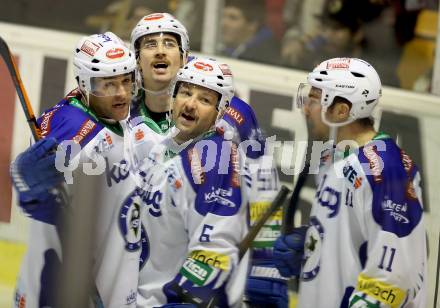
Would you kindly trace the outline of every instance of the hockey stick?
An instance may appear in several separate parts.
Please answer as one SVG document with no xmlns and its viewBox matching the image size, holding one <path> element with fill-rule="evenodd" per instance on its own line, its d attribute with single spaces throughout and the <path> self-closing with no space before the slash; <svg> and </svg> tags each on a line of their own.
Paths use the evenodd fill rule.
<svg viewBox="0 0 440 308">
<path fill-rule="evenodd" d="M 296 211 L 298 207 L 300 193 L 306 181 L 310 167 L 309 163 L 305 163 L 305 165 L 303 169 L 300 173 L 294 189 L 291 196 L 290 201 L 284 205 L 283 210 L 283 215 L 281 231 L 282 234 L 285 235 L 292 233 L 294 228 L 295 228 L 294 223 L 294 218 Z"/>
<path fill-rule="evenodd" d="M 280 190 L 271 204 L 271 205 L 255 224 L 254 224 L 238 246 L 239 250 L 239 262 L 240 262 L 250 247 L 263 226 L 270 217 L 282 206 L 286 199 L 290 191 L 286 186 L 282 185 Z M 201 299 L 192 295 L 186 290 L 181 287 L 177 283 L 170 286 L 171 290 L 175 292 L 185 303 L 189 303 L 193 304 L 197 307 L 201 308 L 205 308 L 216 307 L 217 299 L 216 301 L 216 296 L 212 297 L 208 303 L 206 303 Z"/>
<path fill-rule="evenodd" d="M 38 126 L 31 104 L 24 86 L 17 66 L 7 44 L 4 39 L 0 36 L 0 55 L 6 65 L 14 85 L 27 121 L 35 141 L 41 140 L 41 132 Z M 99 301 L 99 295 L 96 291 L 96 287 L 92 290 L 92 284 L 87 281 L 88 287 L 83 293 L 77 291 L 73 293 L 74 287 L 69 281 L 73 275 L 69 276 L 61 274 L 62 270 L 60 273 L 56 273 L 57 285 L 60 286 L 60 291 L 56 294 L 54 299 L 55 303 L 55 307 L 84 307 L 88 305 L 89 291 L 91 289 L 92 296 Z M 58 230 L 62 247 L 64 259 L 68 258 L 65 253 L 75 251 L 75 247 L 80 247 L 77 242 L 72 241 L 72 230 L 74 227 L 71 217 L 72 213 L 68 212 L 70 205 L 67 189 L 62 184 L 56 187 L 58 194 L 57 198 L 60 202 L 61 212 L 60 223 L 56 226 L 62 228 Z M 76 260 L 78 255 L 73 256 L 65 263 L 72 264 Z M 64 271 L 70 271 L 69 267 L 65 266 Z M 74 270 L 69 273 L 75 274 Z M 69 283 L 73 287 L 68 287 Z M 81 281 L 84 283 L 85 279 Z M 72 306 L 65 306 L 68 304 Z"/>
<path fill-rule="evenodd" d="M 0 55 L 5 63 L 12 79 L 14 85 L 21 104 L 23 110 L 27 121 L 30 128 L 35 141 L 41 140 L 41 132 L 38 127 L 37 122 L 30 103 L 27 93 L 25 89 L 18 69 L 16 65 L 13 57 L 7 44 L 1 36 L 0 38 Z"/>
<path fill-rule="evenodd" d="M 247 251 L 251 246 L 256 237 L 270 216 L 272 216 L 285 201 L 290 191 L 286 186 L 282 185 L 282 187 L 273 201 L 270 207 L 252 227 L 244 238 L 239 245 L 239 260 L 241 260 Z"/>
</svg>

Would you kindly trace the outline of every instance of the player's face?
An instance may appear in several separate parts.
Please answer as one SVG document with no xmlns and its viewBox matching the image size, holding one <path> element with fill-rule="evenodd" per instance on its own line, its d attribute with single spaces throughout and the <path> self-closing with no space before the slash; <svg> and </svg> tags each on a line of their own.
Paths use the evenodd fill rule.
<svg viewBox="0 0 440 308">
<path fill-rule="evenodd" d="M 328 141 L 329 131 L 328 126 L 323 123 L 321 117 L 321 97 L 322 93 L 321 89 L 316 88 L 312 87 L 309 93 L 308 97 L 304 106 L 304 113 L 307 119 L 308 126 L 309 132 L 312 136 L 314 140 Z"/>
<path fill-rule="evenodd" d="M 246 19 L 242 13 L 241 10 L 235 7 L 230 6 L 224 8 L 222 16 L 221 25 L 222 42 L 228 47 L 236 47 L 249 37 L 252 33 L 253 26 Z"/>
<path fill-rule="evenodd" d="M 178 42 L 175 36 L 165 33 L 154 34 L 148 35 L 140 39 L 139 52 L 139 64 L 142 72 L 144 87 L 150 90 L 157 91 L 166 88 L 176 75 L 178 70 L 183 64 Z"/>
<path fill-rule="evenodd" d="M 133 89 L 133 73 L 121 75 L 111 77 L 95 77 L 92 81 L 92 87 L 93 89 L 89 96 L 89 104 L 91 109 L 100 117 L 108 118 L 119 121 L 125 119 L 128 115 Z"/>
<path fill-rule="evenodd" d="M 219 97 L 218 93 L 212 90 L 196 85 L 186 83 L 182 83 L 179 88 L 176 96 L 173 108 L 173 121 L 175 122 L 175 126 L 179 129 L 179 133 L 176 139 L 179 142 L 184 142 L 194 138 L 206 132 L 214 125 L 218 112 L 216 108 Z"/>
</svg>

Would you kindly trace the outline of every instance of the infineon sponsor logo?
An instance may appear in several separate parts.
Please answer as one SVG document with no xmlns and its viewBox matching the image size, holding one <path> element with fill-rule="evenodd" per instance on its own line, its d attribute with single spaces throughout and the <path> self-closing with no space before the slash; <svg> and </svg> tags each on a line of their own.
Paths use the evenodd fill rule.
<svg viewBox="0 0 440 308">
<path fill-rule="evenodd" d="M 191 258 L 187 258 L 182 267 L 180 273 L 187 278 L 197 285 L 202 286 L 207 281 L 213 270 L 210 266 L 199 261 L 195 260 Z"/>
</svg>

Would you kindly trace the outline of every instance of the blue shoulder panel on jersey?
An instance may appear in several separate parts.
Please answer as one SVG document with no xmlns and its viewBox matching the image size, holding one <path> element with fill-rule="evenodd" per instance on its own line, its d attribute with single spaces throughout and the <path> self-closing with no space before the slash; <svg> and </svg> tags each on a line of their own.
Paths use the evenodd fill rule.
<svg viewBox="0 0 440 308">
<path fill-rule="evenodd" d="M 54 137 L 59 142 L 66 140 L 73 140 L 83 147 L 99 133 L 104 127 L 104 126 L 80 109 L 71 105 L 67 99 L 64 99 L 56 105 L 43 113 L 43 115 L 36 121 L 41 129 L 43 137 Z"/>
<path fill-rule="evenodd" d="M 262 133 L 260 128 L 255 114 L 251 106 L 242 100 L 235 96 L 234 96 L 229 107 L 227 109 L 223 117 L 224 120 L 232 126 L 236 128 L 240 136 L 240 141 L 247 141 L 245 140 L 255 141 L 261 144 L 261 149 L 257 151 L 254 150 L 250 147 L 247 148 L 246 155 L 251 158 L 257 158 L 264 154 L 265 139 Z"/>
<path fill-rule="evenodd" d="M 381 226 L 383 230 L 396 234 L 399 237 L 408 236 L 421 220 L 423 209 L 417 197 L 413 184 L 413 180 L 418 171 L 414 163 L 407 154 L 403 152 L 391 138 L 377 140 L 359 149 L 358 157 L 372 189 L 372 208 L 374 220 Z"/>
<path fill-rule="evenodd" d="M 180 153 L 185 174 L 193 189 L 196 193 L 195 209 L 199 214 L 204 215 L 211 213 L 221 216 L 230 216 L 234 215 L 239 211 L 242 200 L 240 183 L 239 162 L 237 146 L 230 141 L 224 140 L 222 136 L 217 133 L 207 138 L 200 140 L 194 145 L 192 145 Z"/>
</svg>

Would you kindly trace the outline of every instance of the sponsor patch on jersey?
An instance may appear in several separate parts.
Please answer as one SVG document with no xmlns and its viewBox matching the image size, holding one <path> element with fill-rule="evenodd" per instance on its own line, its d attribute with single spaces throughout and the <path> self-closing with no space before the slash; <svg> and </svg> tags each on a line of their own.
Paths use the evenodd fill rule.
<svg viewBox="0 0 440 308">
<path fill-rule="evenodd" d="M 93 57 L 98 50 L 99 50 L 100 46 L 88 40 L 85 40 L 85 41 L 81 47 L 80 50 L 90 56 Z"/>
<path fill-rule="evenodd" d="M 373 176 L 374 182 L 379 183 L 383 182 L 382 172 L 383 166 L 381 165 L 381 161 L 379 156 L 377 152 L 377 147 L 374 145 L 368 145 L 363 148 L 363 150 L 364 154 L 368 160 L 371 173 Z"/>
<path fill-rule="evenodd" d="M 204 195 L 204 201 L 207 203 L 211 203 L 215 202 L 219 204 L 224 205 L 231 208 L 235 208 L 237 206 L 228 198 L 231 198 L 233 194 L 233 191 L 231 187 L 228 189 L 217 188 L 211 187 L 211 191 L 209 192 L 205 192 Z"/>
<path fill-rule="evenodd" d="M 417 199 L 417 195 L 415 190 L 413 182 L 409 179 L 408 180 L 406 186 L 406 197 L 409 199 L 415 200 Z"/>
<path fill-rule="evenodd" d="M 360 274 L 358 280 L 356 290 L 360 291 L 375 299 L 389 307 L 395 308 L 400 306 L 406 296 L 406 292 L 398 287 L 376 279 Z"/>
<path fill-rule="evenodd" d="M 91 120 L 89 119 L 84 122 L 83 123 L 77 133 L 72 139 L 75 143 L 80 144 L 80 142 L 90 134 L 96 126 L 96 124 Z"/>
<path fill-rule="evenodd" d="M 206 178 L 206 175 L 202 166 L 202 164 L 200 156 L 196 148 L 191 148 L 188 152 L 188 158 L 191 169 L 191 173 L 193 178 L 194 183 L 199 185 L 204 183 Z"/>
<path fill-rule="evenodd" d="M 170 164 L 170 166 L 169 167 L 165 169 L 165 175 L 166 173 L 168 183 L 173 189 L 175 191 L 181 188 L 182 186 L 182 177 L 181 177 L 177 167 L 175 164 Z"/>
<path fill-rule="evenodd" d="M 231 186 L 235 188 L 240 187 L 240 174 L 239 172 L 240 170 L 237 146 L 236 144 L 232 143 L 231 150 L 231 164 L 232 168 L 231 181 Z"/>
<path fill-rule="evenodd" d="M 326 69 L 330 70 L 337 69 L 345 70 L 349 68 L 350 66 L 350 59 L 348 58 L 338 58 L 338 59 L 327 61 L 326 65 Z"/>
<path fill-rule="evenodd" d="M 413 160 L 410 157 L 405 151 L 401 150 L 401 159 L 405 170 L 408 175 L 412 170 L 414 166 Z"/>
<path fill-rule="evenodd" d="M 42 120 L 40 126 L 41 133 L 42 137 L 46 137 L 50 132 L 51 130 L 50 126 L 51 122 L 51 120 L 55 112 L 55 110 L 49 111 L 51 112 L 46 113 L 42 116 Z"/>
<path fill-rule="evenodd" d="M 104 133 L 100 135 L 97 139 L 98 140 L 95 147 L 94 146 L 96 153 L 97 153 L 101 154 L 109 151 L 113 148 L 114 148 L 113 140 L 108 132 L 104 131 Z"/>
<path fill-rule="evenodd" d="M 244 118 L 239 111 L 230 106 L 226 109 L 225 113 L 231 117 L 237 125 L 241 126 L 244 122 Z"/>
<path fill-rule="evenodd" d="M 112 59 L 117 59 L 123 57 L 125 53 L 123 49 L 119 48 L 113 48 L 109 50 L 106 53 L 107 58 Z"/>
<path fill-rule="evenodd" d="M 223 75 L 228 76 L 232 76 L 232 73 L 230 69 L 229 65 L 225 64 L 221 64 L 219 65 L 221 72 L 222 70 Z"/>
<path fill-rule="evenodd" d="M 222 270 L 229 270 L 230 268 L 230 260 L 229 256 L 223 254 L 210 251 L 196 250 L 191 253 L 189 257 L 193 259 L 209 265 Z"/>
<path fill-rule="evenodd" d="M 356 170 L 347 162 L 348 163 L 344 166 L 343 171 L 344 177 L 352 184 L 355 189 L 358 189 L 360 186 L 361 188 L 363 178 L 360 176 L 358 176 L 358 174 Z"/>
<path fill-rule="evenodd" d="M 180 274 L 187 278 L 195 284 L 199 286 L 203 286 L 207 281 L 213 272 L 213 268 L 206 264 L 197 260 L 191 258 L 187 258 L 184 263 L 180 271 Z"/>
<path fill-rule="evenodd" d="M 24 294 L 22 294 L 18 291 L 16 291 L 15 296 L 15 307 L 20 308 L 25 308 L 26 306 L 26 298 Z"/>
<path fill-rule="evenodd" d="M 213 67 L 209 63 L 205 63 L 200 61 L 196 62 L 195 62 L 193 66 L 197 69 L 199 70 L 206 71 L 213 71 Z"/>
<path fill-rule="evenodd" d="M 138 128 L 135 133 L 135 142 L 138 143 L 142 141 L 144 139 L 145 135 L 144 131 L 142 129 Z"/>
<path fill-rule="evenodd" d="M 382 209 L 384 213 L 389 213 L 389 216 L 393 218 L 396 222 L 404 224 L 409 224 L 410 222 L 409 217 L 408 206 L 405 202 L 405 204 L 400 204 L 393 201 L 389 199 L 384 199 L 382 202 Z"/>
</svg>

